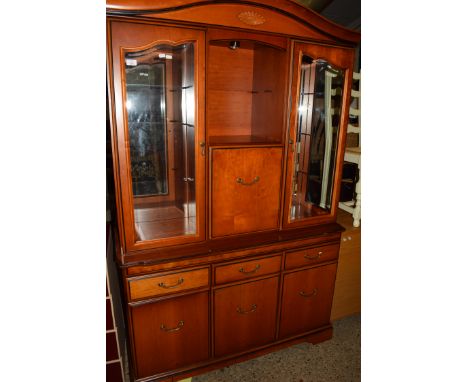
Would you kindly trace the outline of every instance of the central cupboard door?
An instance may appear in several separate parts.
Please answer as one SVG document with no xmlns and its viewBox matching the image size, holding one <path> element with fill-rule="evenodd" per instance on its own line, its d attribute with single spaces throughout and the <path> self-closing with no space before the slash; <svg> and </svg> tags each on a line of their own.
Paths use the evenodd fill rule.
<svg viewBox="0 0 468 382">
<path fill-rule="evenodd" d="M 281 192 L 282 148 L 276 147 L 256 147 L 254 148 L 217 148 L 211 150 L 211 163 L 212 167 L 211 178 L 211 198 L 212 202 L 211 209 L 211 231 L 212 237 L 217 237 L 273 229 L 277 229 L 279 221 L 280 199 Z"/>
<path fill-rule="evenodd" d="M 215 356 L 221 356 L 235 353 L 268 343 L 275 339 L 278 284 L 278 277 L 273 277 L 264 280 L 218 289 L 214 293 Z"/>
</svg>

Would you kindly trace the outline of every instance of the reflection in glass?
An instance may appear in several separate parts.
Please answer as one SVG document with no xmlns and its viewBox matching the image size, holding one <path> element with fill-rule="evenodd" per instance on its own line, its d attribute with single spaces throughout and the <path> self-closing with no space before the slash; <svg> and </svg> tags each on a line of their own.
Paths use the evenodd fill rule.
<svg viewBox="0 0 468 382">
<path fill-rule="evenodd" d="M 342 71 L 334 68 L 324 60 L 316 60 L 304 55 L 301 64 L 300 91 L 298 103 L 298 114 L 296 138 L 293 185 L 293 192 L 290 216 L 291 220 L 305 218 L 329 213 L 331 206 L 339 130 L 340 114 L 342 101 L 343 75 Z"/>
<path fill-rule="evenodd" d="M 195 113 L 194 90 L 194 47 L 192 42 L 178 45 L 158 45 L 149 49 L 125 53 L 126 91 L 126 106 L 128 125 L 135 224 L 135 229 L 138 241 L 185 235 L 196 233 L 195 214 L 195 178 L 194 155 L 195 133 L 194 119 Z"/>
<path fill-rule="evenodd" d="M 165 68 L 164 62 L 141 62 L 135 66 L 128 65 L 136 60 L 127 59 L 126 77 L 127 93 L 126 105 L 130 138 L 130 151 L 132 175 L 133 196 L 158 195 L 163 195 L 168 193 L 167 174 L 166 128 L 164 82 Z"/>
</svg>

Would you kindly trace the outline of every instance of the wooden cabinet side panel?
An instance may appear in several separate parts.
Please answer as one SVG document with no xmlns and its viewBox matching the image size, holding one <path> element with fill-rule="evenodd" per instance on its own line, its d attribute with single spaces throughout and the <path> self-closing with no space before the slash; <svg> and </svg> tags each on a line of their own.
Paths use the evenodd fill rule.
<svg viewBox="0 0 468 382">
<path fill-rule="evenodd" d="M 361 312 L 361 235 L 360 228 L 355 228 L 351 226 L 351 229 L 344 232 L 340 250 L 333 302 L 331 320 L 334 320 L 357 313 Z"/>
</svg>

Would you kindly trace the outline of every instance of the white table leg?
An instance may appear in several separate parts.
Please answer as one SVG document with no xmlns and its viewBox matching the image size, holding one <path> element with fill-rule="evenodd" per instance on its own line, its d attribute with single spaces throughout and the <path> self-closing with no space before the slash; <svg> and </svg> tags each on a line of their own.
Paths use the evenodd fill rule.
<svg viewBox="0 0 468 382">
<path fill-rule="evenodd" d="M 360 225 L 361 213 L 361 174 L 360 165 L 360 161 L 359 159 L 358 167 L 359 175 L 359 179 L 356 185 L 355 189 L 356 193 L 356 197 L 355 206 L 353 212 L 353 226 L 355 227 L 359 227 Z"/>
</svg>

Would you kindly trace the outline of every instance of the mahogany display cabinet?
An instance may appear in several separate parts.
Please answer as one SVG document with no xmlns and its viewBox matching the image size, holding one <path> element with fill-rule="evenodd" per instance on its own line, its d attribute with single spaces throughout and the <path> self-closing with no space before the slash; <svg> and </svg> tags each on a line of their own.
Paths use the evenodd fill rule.
<svg viewBox="0 0 468 382">
<path fill-rule="evenodd" d="M 316 343 L 332 338 L 330 316 L 342 228 L 336 223 L 355 50 L 361 35 L 332 23 L 302 5 L 289 0 L 222 1 L 206 0 L 107 0 L 108 87 L 115 186 L 117 263 L 121 271 L 133 381 L 175 381 L 303 341 Z"/>
</svg>

